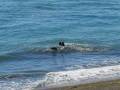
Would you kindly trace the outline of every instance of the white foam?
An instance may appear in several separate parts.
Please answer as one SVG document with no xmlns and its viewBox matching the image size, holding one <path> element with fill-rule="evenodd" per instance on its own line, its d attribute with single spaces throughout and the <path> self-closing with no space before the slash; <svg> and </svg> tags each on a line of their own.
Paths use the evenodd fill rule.
<svg viewBox="0 0 120 90">
<path fill-rule="evenodd" d="M 49 87 L 64 86 L 69 85 L 80 84 L 99 81 L 105 80 L 109 80 L 107 79 L 111 80 L 116 78 L 120 78 L 120 65 L 116 65 L 118 66 L 110 66 L 97 68 L 87 69 L 82 69 L 70 71 L 65 71 L 55 72 L 51 72 L 46 75 L 45 82 L 46 86 Z"/>
<path fill-rule="evenodd" d="M 26 81 L 25 79 L 25 83 L 22 79 L 22 81 L 18 82 L 20 81 L 4 81 L 0 82 L 0 90 L 33 90 L 33 88 L 34 88 L 38 85 L 43 82 L 42 80 L 38 80 L 32 81 L 33 80 L 28 80 Z"/>
</svg>

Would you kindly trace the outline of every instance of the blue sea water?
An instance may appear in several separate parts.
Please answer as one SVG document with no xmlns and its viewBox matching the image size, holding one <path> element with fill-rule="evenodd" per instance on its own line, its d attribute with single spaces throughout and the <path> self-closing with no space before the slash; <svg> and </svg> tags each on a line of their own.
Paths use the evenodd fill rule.
<svg viewBox="0 0 120 90">
<path fill-rule="evenodd" d="M 29 0 L 0 0 L 0 90 L 30 90 L 31 85 L 35 85 L 38 80 L 42 80 L 48 72 L 66 71 L 87 68 L 100 67 L 104 66 L 119 65 L 120 63 L 120 0 L 33 0 L 35 1 Z M 73 44 L 77 45 L 78 44 L 83 47 L 91 49 L 92 47 L 98 48 L 98 51 L 94 51 L 68 52 L 57 53 L 47 52 L 41 53 L 44 49 L 52 47 L 57 46 L 59 41 L 63 41 L 66 43 Z M 102 52 L 101 47 L 103 50 Z"/>
</svg>

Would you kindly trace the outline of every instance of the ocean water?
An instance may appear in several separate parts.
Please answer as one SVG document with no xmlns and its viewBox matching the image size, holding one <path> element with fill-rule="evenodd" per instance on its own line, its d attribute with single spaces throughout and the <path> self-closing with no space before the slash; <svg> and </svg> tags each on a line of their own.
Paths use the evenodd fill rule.
<svg viewBox="0 0 120 90">
<path fill-rule="evenodd" d="M 120 0 L 33 0 L 35 1 L 29 0 L 0 0 L 0 90 L 31 90 L 38 86 L 40 88 L 44 88 L 51 85 L 54 86 L 61 85 L 62 83 L 67 84 L 70 80 L 76 82 L 76 80 L 88 82 L 91 80 L 96 78 L 92 78 L 88 81 L 88 78 L 99 74 L 104 79 L 104 75 L 114 78 L 120 75 L 120 15 Z M 58 46 L 59 41 L 64 41 L 66 45 L 72 47 L 67 49 L 65 48 L 59 52 L 53 52 L 49 50 L 52 47 Z M 70 73 L 76 73 L 73 77 Z M 94 69 L 97 72 L 93 72 Z"/>
</svg>

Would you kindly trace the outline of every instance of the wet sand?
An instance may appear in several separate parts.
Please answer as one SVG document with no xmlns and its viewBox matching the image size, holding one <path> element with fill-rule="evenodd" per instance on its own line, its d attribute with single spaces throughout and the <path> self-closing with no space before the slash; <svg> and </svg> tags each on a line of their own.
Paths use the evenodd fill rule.
<svg viewBox="0 0 120 90">
<path fill-rule="evenodd" d="M 70 86 L 62 87 L 58 88 L 44 89 L 45 90 L 120 90 L 120 80 L 114 80 L 110 81 L 106 81 L 102 82 L 92 83 L 82 85 Z M 38 89 L 36 90 L 40 90 L 42 89 Z"/>
</svg>

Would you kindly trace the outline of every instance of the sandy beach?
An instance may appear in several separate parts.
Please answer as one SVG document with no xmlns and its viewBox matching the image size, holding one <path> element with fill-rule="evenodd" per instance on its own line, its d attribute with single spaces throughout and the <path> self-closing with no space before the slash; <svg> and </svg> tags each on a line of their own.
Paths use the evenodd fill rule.
<svg viewBox="0 0 120 90">
<path fill-rule="evenodd" d="M 120 80 L 113 80 L 111 81 L 106 81 L 102 82 L 92 83 L 81 85 L 73 86 L 69 86 L 57 88 L 45 89 L 42 90 L 46 90 L 120 90 Z M 40 90 L 42 89 L 34 89 L 36 90 Z"/>
</svg>

